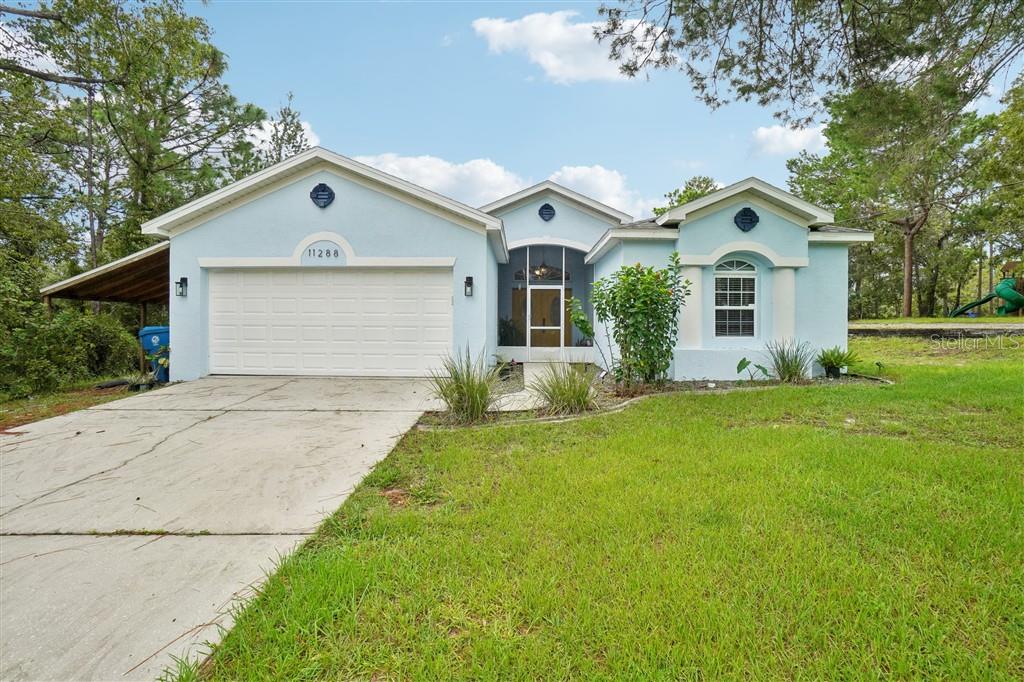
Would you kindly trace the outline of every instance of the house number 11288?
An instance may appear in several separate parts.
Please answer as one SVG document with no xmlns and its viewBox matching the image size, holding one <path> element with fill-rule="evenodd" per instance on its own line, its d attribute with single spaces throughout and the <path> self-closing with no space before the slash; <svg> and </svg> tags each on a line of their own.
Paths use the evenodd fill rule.
<svg viewBox="0 0 1024 682">
<path fill-rule="evenodd" d="M 340 258 L 340 250 L 336 248 L 335 249 L 327 248 L 319 248 L 311 247 L 307 249 L 307 255 L 312 258 Z"/>
</svg>

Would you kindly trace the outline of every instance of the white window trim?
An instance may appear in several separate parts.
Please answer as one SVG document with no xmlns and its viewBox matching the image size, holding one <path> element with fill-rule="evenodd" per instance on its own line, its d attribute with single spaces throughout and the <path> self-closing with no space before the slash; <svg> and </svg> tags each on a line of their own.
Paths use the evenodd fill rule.
<svg viewBox="0 0 1024 682">
<path fill-rule="evenodd" d="M 715 340 L 758 339 L 760 328 L 758 323 L 759 295 L 758 268 L 754 263 L 738 258 L 732 258 L 715 265 L 714 277 L 715 285 L 712 289 L 712 306 L 714 313 L 712 321 L 713 326 L 712 330 Z M 717 279 L 733 279 L 752 279 L 754 283 L 754 303 L 749 306 L 719 306 L 715 299 L 717 292 Z M 753 314 L 753 330 L 751 335 L 719 335 L 717 328 L 717 310 L 751 310 Z M 718 268 L 726 263 L 733 261 L 740 262 L 750 266 L 753 270 L 747 271 L 719 272 Z"/>
</svg>

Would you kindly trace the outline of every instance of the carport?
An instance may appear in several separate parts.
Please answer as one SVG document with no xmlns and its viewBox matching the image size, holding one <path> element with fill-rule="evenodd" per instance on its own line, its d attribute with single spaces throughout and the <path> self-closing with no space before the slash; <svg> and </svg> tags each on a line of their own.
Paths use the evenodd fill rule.
<svg viewBox="0 0 1024 682">
<path fill-rule="evenodd" d="M 147 304 L 158 304 L 167 305 L 169 300 L 169 241 L 163 241 L 135 253 L 67 279 L 42 288 L 40 292 L 47 305 L 52 308 L 52 300 L 56 298 L 90 301 L 131 303 L 138 304 L 140 313 L 140 327 L 146 325 Z"/>
<path fill-rule="evenodd" d="M 146 326 L 149 304 L 169 305 L 169 265 L 170 241 L 163 241 L 132 254 L 62 281 L 44 287 L 39 291 L 52 314 L 52 301 L 56 298 L 86 301 L 128 303 L 139 305 L 139 329 Z M 140 346 L 139 365 L 144 369 L 146 364 L 144 353 Z"/>
</svg>

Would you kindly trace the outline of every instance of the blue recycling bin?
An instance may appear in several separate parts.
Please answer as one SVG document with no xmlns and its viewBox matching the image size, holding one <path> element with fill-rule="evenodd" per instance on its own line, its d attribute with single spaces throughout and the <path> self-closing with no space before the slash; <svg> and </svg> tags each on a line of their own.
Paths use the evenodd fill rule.
<svg viewBox="0 0 1024 682">
<path fill-rule="evenodd" d="M 169 378 L 168 368 L 157 363 L 160 357 L 169 357 L 169 326 L 147 326 L 140 329 L 138 334 L 140 342 L 144 351 L 147 356 L 156 356 L 152 361 L 152 367 L 157 382 L 167 382 Z"/>
</svg>

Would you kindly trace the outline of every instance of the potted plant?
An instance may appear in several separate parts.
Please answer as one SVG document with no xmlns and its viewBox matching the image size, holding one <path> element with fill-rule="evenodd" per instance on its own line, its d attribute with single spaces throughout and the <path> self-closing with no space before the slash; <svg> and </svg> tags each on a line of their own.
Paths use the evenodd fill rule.
<svg viewBox="0 0 1024 682">
<path fill-rule="evenodd" d="M 816 359 L 817 363 L 821 365 L 825 370 L 826 376 L 831 379 L 837 379 L 840 377 L 842 368 L 847 367 L 859 361 L 858 357 L 853 351 L 845 350 L 838 346 L 821 350 Z"/>
</svg>

